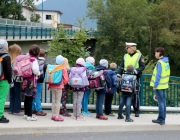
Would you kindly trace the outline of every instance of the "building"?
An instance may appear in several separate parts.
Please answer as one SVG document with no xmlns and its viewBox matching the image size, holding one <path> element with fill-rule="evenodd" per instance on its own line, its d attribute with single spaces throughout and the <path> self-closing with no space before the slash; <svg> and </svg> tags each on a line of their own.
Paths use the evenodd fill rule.
<svg viewBox="0 0 180 140">
<path fill-rule="evenodd" d="M 57 28 L 57 24 L 61 22 L 60 18 L 62 14 L 62 12 L 55 10 L 40 10 L 32 11 L 30 7 L 25 6 L 24 5 L 22 10 L 23 12 L 23 16 L 28 20 L 26 21 L 30 21 L 31 17 L 32 14 L 36 14 L 40 15 L 41 19 L 40 17 L 40 22 L 46 24 L 52 24 L 52 27 Z"/>
<path fill-rule="evenodd" d="M 80 30 L 80 27 L 75 25 L 67 24 L 62 24 L 64 28 L 69 29 L 76 30 Z"/>
</svg>

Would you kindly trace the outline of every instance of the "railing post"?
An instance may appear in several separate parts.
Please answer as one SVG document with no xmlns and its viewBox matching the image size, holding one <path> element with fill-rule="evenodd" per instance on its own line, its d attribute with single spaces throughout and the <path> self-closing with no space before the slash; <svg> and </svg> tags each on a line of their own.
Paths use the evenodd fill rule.
<svg viewBox="0 0 180 140">
<path fill-rule="evenodd" d="M 27 39 L 27 27 L 26 25 L 25 32 L 25 39 Z"/>
<path fill-rule="evenodd" d="M 13 24 L 13 39 L 15 39 L 15 26 Z"/>
<path fill-rule="evenodd" d="M 41 26 L 41 40 L 42 38 L 43 28 Z"/>
<path fill-rule="evenodd" d="M 144 105 L 143 104 L 143 74 L 140 78 L 140 90 L 139 95 L 140 93 L 139 97 L 140 95 L 140 106 Z"/>
<path fill-rule="evenodd" d="M 6 25 L 6 41 L 8 38 L 8 25 Z"/>
<path fill-rule="evenodd" d="M 45 38 L 47 38 L 47 27 L 45 30 Z"/>
<path fill-rule="evenodd" d="M 21 26 L 18 27 L 20 27 L 19 32 L 19 39 L 21 39 Z"/>
<path fill-rule="evenodd" d="M 31 40 L 33 36 L 33 27 L 31 27 Z"/>
<path fill-rule="evenodd" d="M 49 37 L 51 38 L 51 29 L 50 27 L 50 32 L 48 33 L 50 33 Z"/>
<path fill-rule="evenodd" d="M 38 27 L 36 27 L 36 40 L 38 37 Z"/>
</svg>

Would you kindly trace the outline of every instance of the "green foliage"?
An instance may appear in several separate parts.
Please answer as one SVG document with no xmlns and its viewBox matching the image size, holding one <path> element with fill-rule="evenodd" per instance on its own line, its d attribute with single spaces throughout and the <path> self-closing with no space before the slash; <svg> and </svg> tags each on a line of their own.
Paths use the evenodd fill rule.
<svg viewBox="0 0 180 140">
<path fill-rule="evenodd" d="M 68 59 L 71 66 L 75 64 L 77 58 L 81 57 L 84 58 L 88 56 L 89 56 L 90 52 L 87 50 L 90 48 L 85 47 L 84 43 L 89 39 L 89 38 L 86 33 L 86 28 L 83 28 L 82 25 L 83 20 L 78 20 L 80 28 L 80 30 L 76 30 L 76 32 L 72 35 L 74 36 L 69 36 L 66 30 L 65 30 L 63 26 L 60 26 L 60 29 L 54 29 L 52 32 L 52 34 L 53 40 L 48 42 L 48 44 L 50 47 L 48 51 L 48 55 L 52 57 L 54 57 L 58 55 L 62 55 Z"/>
<path fill-rule="evenodd" d="M 0 0 L 0 17 L 5 18 L 13 19 L 18 20 L 26 20 L 22 14 L 22 6 L 26 6 L 30 7 L 35 10 L 36 8 L 35 3 L 34 5 L 34 0 Z M 37 1 L 39 0 L 35 0 Z"/>
<path fill-rule="evenodd" d="M 98 33 L 97 38 L 97 43 L 95 53 L 96 59 L 106 58 L 110 61 L 114 61 L 118 63 L 122 60 L 123 56 L 126 52 L 125 47 L 125 42 L 133 42 L 137 43 L 137 48 L 141 51 L 144 56 L 148 56 L 147 64 L 146 68 L 144 72 L 150 73 L 157 60 L 155 60 L 154 56 L 154 52 L 155 48 L 160 47 L 164 47 L 166 51 L 165 55 L 169 57 L 170 61 L 171 71 L 171 75 L 175 75 L 180 76 L 179 70 L 180 68 L 180 48 L 180 10 L 179 11 L 180 4 L 180 0 L 130 0 L 126 1 L 122 0 L 89 0 L 87 5 L 88 9 L 87 16 L 91 18 L 97 20 Z"/>
<path fill-rule="evenodd" d="M 30 21 L 33 22 L 38 22 L 39 24 L 41 16 L 38 14 L 32 14 L 30 18 Z"/>
</svg>

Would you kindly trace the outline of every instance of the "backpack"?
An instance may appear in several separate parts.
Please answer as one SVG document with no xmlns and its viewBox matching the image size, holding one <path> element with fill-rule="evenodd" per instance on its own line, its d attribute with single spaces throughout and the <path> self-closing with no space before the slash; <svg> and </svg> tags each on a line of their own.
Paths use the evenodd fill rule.
<svg viewBox="0 0 180 140">
<path fill-rule="evenodd" d="M 40 76 L 39 76 L 38 80 L 40 80 L 44 81 L 44 72 L 45 60 L 41 59 L 38 59 L 39 68 L 40 72 Z"/>
<path fill-rule="evenodd" d="M 63 76 L 63 72 L 64 66 L 62 65 L 52 65 L 48 64 L 47 67 L 45 75 L 44 82 L 48 84 L 56 84 L 54 85 L 58 84 L 57 85 L 61 83 Z"/>
<path fill-rule="evenodd" d="M 137 77 L 135 75 L 129 74 L 123 74 L 120 82 L 120 86 L 121 92 L 134 93 L 136 92 L 137 82 Z"/>
<path fill-rule="evenodd" d="M 89 88 L 92 89 L 98 89 L 96 90 L 100 89 L 104 89 L 105 85 L 106 87 L 106 82 L 104 74 L 104 71 L 102 70 L 99 71 L 95 70 L 96 71 L 92 71 L 89 75 L 90 75 L 89 78 Z"/>
<path fill-rule="evenodd" d="M 7 55 L 8 57 L 8 54 L 5 54 L 1 56 L 0 59 L 0 80 L 3 80 L 4 79 L 4 75 L 3 64 L 2 65 L 3 57 L 4 59 Z"/>
<path fill-rule="evenodd" d="M 21 55 L 17 56 L 12 69 L 14 75 L 26 78 L 27 77 L 31 77 L 33 73 L 32 70 L 32 62 L 37 58 L 33 57 L 29 56 L 31 55 Z"/>
<path fill-rule="evenodd" d="M 76 88 L 83 88 L 89 86 L 89 83 L 87 75 L 86 67 L 72 67 L 70 70 L 69 79 L 68 83 L 71 87 Z"/>
</svg>

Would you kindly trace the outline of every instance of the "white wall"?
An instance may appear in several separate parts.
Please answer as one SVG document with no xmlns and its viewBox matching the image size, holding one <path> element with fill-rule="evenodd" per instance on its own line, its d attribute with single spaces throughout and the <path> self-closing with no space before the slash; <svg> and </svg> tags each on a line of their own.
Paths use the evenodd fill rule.
<svg viewBox="0 0 180 140">
<path fill-rule="evenodd" d="M 28 21 L 30 21 L 30 19 L 32 12 L 29 10 L 25 8 L 22 9 L 23 15 L 27 20 Z"/>
<path fill-rule="evenodd" d="M 80 30 L 80 27 L 76 26 L 74 26 L 73 24 L 72 29 L 76 30 Z"/>
<path fill-rule="evenodd" d="M 42 11 L 36 11 L 36 14 L 38 14 L 42 17 L 42 15 L 43 14 L 43 22 L 45 24 L 51 24 L 52 22 L 52 20 L 48 20 L 46 19 L 46 15 L 52 15 L 50 16 L 55 15 L 55 19 L 59 22 L 57 23 L 60 23 L 60 14 L 58 14 L 57 12 L 45 11 L 44 10 L 42 14 L 42 12 Z M 40 20 L 40 22 L 42 22 L 42 18 L 41 17 Z M 57 24 L 56 22 L 56 26 L 57 28 Z"/>
</svg>

